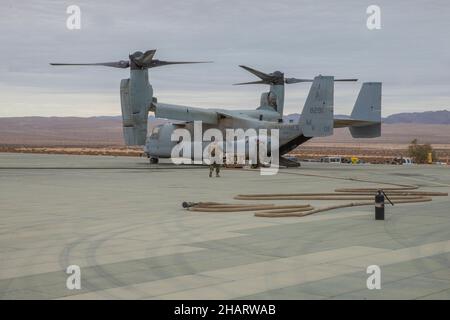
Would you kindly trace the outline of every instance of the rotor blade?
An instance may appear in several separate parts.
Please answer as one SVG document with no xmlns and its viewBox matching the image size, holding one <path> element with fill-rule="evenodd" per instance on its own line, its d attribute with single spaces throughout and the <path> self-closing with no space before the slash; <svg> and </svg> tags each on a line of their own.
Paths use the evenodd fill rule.
<svg viewBox="0 0 450 320">
<path fill-rule="evenodd" d="M 129 63 L 128 61 L 120 60 L 122 61 L 113 62 L 93 63 L 50 63 L 50 65 L 55 66 L 105 66 L 119 68 L 127 68 L 129 67 Z"/>
<path fill-rule="evenodd" d="M 270 75 L 243 65 L 239 65 L 240 67 L 253 74 L 259 78 L 266 81 L 270 81 L 272 77 Z"/>
<path fill-rule="evenodd" d="M 168 65 L 181 64 L 193 64 L 208 63 L 212 63 L 212 61 L 166 61 L 156 60 L 152 60 L 149 65 L 145 65 L 146 67 L 151 68 Z"/>
<path fill-rule="evenodd" d="M 314 80 L 312 79 L 304 79 L 290 78 L 286 78 L 285 81 L 286 84 L 300 83 L 303 82 L 311 82 Z M 359 79 L 336 79 L 333 81 L 341 81 L 339 82 L 348 81 L 356 81 Z"/>
<path fill-rule="evenodd" d="M 285 83 L 288 84 L 298 83 L 305 82 L 311 82 L 314 80 L 310 79 L 306 79 L 290 78 L 285 78 Z"/>
<path fill-rule="evenodd" d="M 263 80 L 259 80 L 261 81 L 255 81 L 251 82 L 237 83 L 232 85 L 241 85 L 256 84 L 265 84 L 267 83 Z"/>
</svg>

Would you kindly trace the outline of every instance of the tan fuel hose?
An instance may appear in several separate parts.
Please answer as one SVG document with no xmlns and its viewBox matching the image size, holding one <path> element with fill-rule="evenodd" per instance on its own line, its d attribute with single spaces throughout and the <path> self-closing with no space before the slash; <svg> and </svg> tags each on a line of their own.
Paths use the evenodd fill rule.
<svg viewBox="0 0 450 320">
<path fill-rule="evenodd" d="M 314 208 L 309 205 L 283 205 L 277 206 L 273 204 L 267 204 L 263 205 L 259 204 L 230 204 L 216 203 L 200 202 L 198 203 L 192 203 L 186 208 L 190 211 L 209 212 L 231 212 L 250 211 L 269 210 L 267 209 L 274 210 L 286 209 L 295 210 L 296 212 L 312 210 Z"/>
<path fill-rule="evenodd" d="M 272 210 L 263 212 L 259 212 L 255 213 L 255 216 L 260 217 L 301 217 L 321 212 L 342 208 L 359 206 L 372 205 L 375 203 L 372 201 L 367 201 L 365 202 L 353 202 L 344 204 L 325 207 L 319 208 L 304 212 L 294 211 L 281 211 Z M 398 200 L 395 202 L 396 204 L 401 203 L 406 203 L 423 202 L 432 201 L 432 199 L 428 197 L 420 197 L 420 198 L 404 200 Z"/>
<path fill-rule="evenodd" d="M 348 207 L 371 205 L 375 204 L 373 200 L 376 193 L 379 189 L 375 188 L 371 189 L 367 188 L 362 192 L 360 188 L 356 189 L 347 188 L 349 189 L 336 189 L 334 193 L 307 193 L 285 194 L 268 194 L 238 195 L 234 199 L 247 200 L 340 200 L 370 200 L 372 201 L 353 202 L 319 208 L 301 212 L 294 209 L 286 210 L 281 210 L 271 209 L 264 212 L 257 212 L 254 216 L 263 217 L 300 217 L 330 210 Z M 383 190 L 392 201 L 397 204 L 402 203 L 411 203 L 432 201 L 431 196 L 447 196 L 449 193 L 437 192 L 415 191 L 402 191 L 398 188 L 387 188 Z"/>
<path fill-rule="evenodd" d="M 241 194 L 234 197 L 237 200 L 251 200 L 255 201 L 276 200 L 356 200 L 360 202 L 353 202 L 318 208 L 315 208 L 308 204 L 290 205 L 260 204 L 214 203 L 216 202 L 183 203 L 183 207 L 190 211 L 209 212 L 226 212 L 257 211 L 254 216 L 261 217 L 301 217 L 330 210 L 348 207 L 374 205 L 374 197 L 378 190 L 382 189 L 385 193 L 395 204 L 404 203 L 412 203 L 432 201 L 432 196 L 448 196 L 448 193 L 440 192 L 418 191 L 419 186 L 372 181 L 360 179 L 336 177 L 300 173 L 300 175 L 315 176 L 325 178 L 329 178 L 381 184 L 394 186 L 384 188 L 340 188 L 330 193 L 295 193 L 261 194 Z M 372 200 L 370 201 L 360 201 L 362 200 Z"/>
</svg>

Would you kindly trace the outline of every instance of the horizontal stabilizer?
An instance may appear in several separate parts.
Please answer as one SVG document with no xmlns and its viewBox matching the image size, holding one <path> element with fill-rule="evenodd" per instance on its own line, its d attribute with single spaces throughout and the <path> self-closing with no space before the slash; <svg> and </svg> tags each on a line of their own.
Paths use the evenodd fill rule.
<svg viewBox="0 0 450 320">
<path fill-rule="evenodd" d="M 374 124 L 361 127 L 349 127 L 350 132 L 353 138 L 373 138 L 381 136 L 381 123 L 376 123 L 378 124 Z"/>
</svg>

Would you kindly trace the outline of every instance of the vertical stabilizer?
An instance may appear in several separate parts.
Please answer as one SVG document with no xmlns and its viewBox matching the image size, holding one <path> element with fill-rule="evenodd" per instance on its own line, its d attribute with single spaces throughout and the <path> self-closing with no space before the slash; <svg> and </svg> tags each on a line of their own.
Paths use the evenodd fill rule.
<svg viewBox="0 0 450 320">
<path fill-rule="evenodd" d="M 352 120 L 357 120 L 369 122 L 373 122 L 373 124 L 366 124 L 362 126 L 351 126 L 349 129 L 353 138 L 371 138 L 381 136 L 381 106 L 382 86 L 382 82 L 365 82 L 362 86 L 354 106 L 351 116 Z"/>
<path fill-rule="evenodd" d="M 301 115 L 300 122 L 304 137 L 315 137 L 328 136 L 333 134 L 333 126 L 334 86 L 334 76 L 316 76 L 314 79 Z"/>
<path fill-rule="evenodd" d="M 381 102 L 382 86 L 381 82 L 365 82 L 362 86 L 359 93 L 353 109 L 351 115 L 351 119 L 379 122 L 381 121 Z"/>
</svg>

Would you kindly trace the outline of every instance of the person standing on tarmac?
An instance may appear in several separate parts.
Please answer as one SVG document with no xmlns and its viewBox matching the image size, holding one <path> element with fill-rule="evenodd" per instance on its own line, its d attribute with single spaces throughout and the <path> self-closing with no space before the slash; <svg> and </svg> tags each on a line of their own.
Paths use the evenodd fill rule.
<svg viewBox="0 0 450 320">
<path fill-rule="evenodd" d="M 223 153 L 221 145 L 216 141 L 214 135 L 211 139 L 212 141 L 210 145 L 208 147 L 208 152 L 210 161 L 209 170 L 209 177 L 212 177 L 212 174 L 215 169 L 216 175 L 216 177 L 220 177 L 220 167 L 222 163 L 223 159 Z"/>
</svg>

